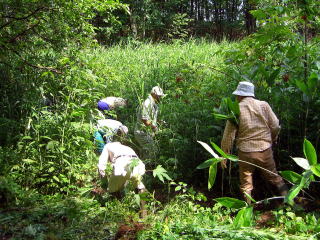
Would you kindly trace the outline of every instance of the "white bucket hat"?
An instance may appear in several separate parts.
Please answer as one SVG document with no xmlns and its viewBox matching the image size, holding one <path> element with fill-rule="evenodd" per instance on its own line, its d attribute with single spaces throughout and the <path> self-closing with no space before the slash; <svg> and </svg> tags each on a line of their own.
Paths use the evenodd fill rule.
<svg viewBox="0 0 320 240">
<path fill-rule="evenodd" d="M 128 133 L 128 129 L 125 125 L 121 125 L 119 128 L 119 130 L 122 134 L 127 135 Z"/>
<path fill-rule="evenodd" d="M 236 90 L 232 93 L 233 95 L 244 96 L 248 96 L 252 97 L 256 96 L 254 94 L 254 85 L 250 82 L 242 81 L 244 82 L 239 82 L 239 83 Z"/>
<path fill-rule="evenodd" d="M 166 96 L 165 95 L 163 91 L 159 86 L 156 86 L 152 88 L 151 93 L 152 93 L 160 97 Z"/>
</svg>

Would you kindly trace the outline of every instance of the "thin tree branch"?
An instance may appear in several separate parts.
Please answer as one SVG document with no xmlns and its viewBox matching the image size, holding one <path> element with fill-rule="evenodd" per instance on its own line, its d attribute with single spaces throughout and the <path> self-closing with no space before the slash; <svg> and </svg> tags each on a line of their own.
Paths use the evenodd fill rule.
<svg viewBox="0 0 320 240">
<path fill-rule="evenodd" d="M 15 21 L 18 21 L 27 19 L 39 12 L 40 10 L 45 9 L 49 9 L 46 7 L 39 7 L 29 14 L 23 17 L 6 16 L 2 16 L 2 18 L 6 18 L 11 19 L 13 20 L 6 23 L 1 26 L 0 25 L 0 29 L 1 29 L 9 25 Z"/>
<path fill-rule="evenodd" d="M 21 32 L 16 35 L 6 42 L 8 43 L 12 43 L 17 41 L 18 39 L 19 38 L 23 36 L 30 30 L 31 30 L 40 24 L 40 21 L 37 22 L 37 23 L 33 25 Z"/>
<path fill-rule="evenodd" d="M 59 74 L 63 74 L 64 73 L 59 70 L 55 68 L 51 67 L 36 65 L 33 64 L 29 62 L 15 50 L 9 48 L 3 45 L 1 46 L 4 48 L 5 48 L 10 51 L 14 53 L 27 65 L 31 67 L 43 70 L 45 70 Z"/>
</svg>

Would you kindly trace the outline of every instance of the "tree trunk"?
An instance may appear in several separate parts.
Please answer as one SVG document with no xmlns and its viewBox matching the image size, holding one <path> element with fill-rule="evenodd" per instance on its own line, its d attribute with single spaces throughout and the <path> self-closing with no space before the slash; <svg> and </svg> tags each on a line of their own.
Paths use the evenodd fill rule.
<svg viewBox="0 0 320 240">
<path fill-rule="evenodd" d="M 255 6 L 252 4 L 248 2 L 251 0 L 245 0 L 244 3 L 244 12 L 246 27 L 247 33 L 248 35 L 256 31 L 256 20 L 250 12 L 250 11 L 255 9 Z"/>
</svg>

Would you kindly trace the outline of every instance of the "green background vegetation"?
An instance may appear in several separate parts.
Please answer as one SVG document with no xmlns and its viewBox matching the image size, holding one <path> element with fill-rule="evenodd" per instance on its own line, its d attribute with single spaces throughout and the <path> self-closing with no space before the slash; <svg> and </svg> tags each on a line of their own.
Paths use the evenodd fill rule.
<svg viewBox="0 0 320 240">
<path fill-rule="evenodd" d="M 224 196 L 239 198 L 237 164 L 233 164 L 228 171 L 218 171 L 216 182 L 211 191 L 207 190 L 207 171 L 195 169 L 198 165 L 211 157 L 196 141 L 220 143 L 225 122 L 215 119 L 213 113 L 224 110 L 220 105 L 222 98 L 230 96 L 240 80 L 250 80 L 256 85 L 256 97 L 269 102 L 280 120 L 282 129 L 278 143 L 274 148 L 278 169 L 302 172 L 290 157 L 303 155 L 303 142 L 306 137 L 313 145 L 318 155 L 320 130 L 319 111 L 320 107 L 319 2 L 314 0 L 292 1 L 167 1 L 163 3 L 155 1 L 130 1 L 126 2 L 90 0 L 76 1 L 51 1 L 8 0 L 0 2 L 0 236 L 5 239 L 110 239 L 127 228 L 140 239 L 317 239 L 319 211 L 308 212 L 308 204 L 305 209 L 289 206 L 270 211 L 267 218 L 264 211 L 255 208 L 253 219 L 246 228 L 235 228 L 237 210 L 226 208 L 212 199 Z M 138 218 L 138 196 L 128 189 L 124 198 L 119 201 L 99 191 L 100 183 L 97 173 L 92 134 L 97 101 L 106 96 L 119 96 L 129 99 L 129 106 L 114 112 L 114 116 L 129 127 L 130 146 L 136 148 L 133 136 L 137 105 L 147 96 L 152 86 L 159 84 L 167 95 L 161 104 L 160 118 L 168 123 L 162 124 L 156 138 L 160 150 L 157 158 L 146 162 L 147 173 L 144 180 L 150 193 L 147 197 L 148 217 L 142 220 Z M 161 164 L 175 182 L 162 182 L 152 176 L 151 171 Z M 314 179 L 306 190 L 314 199 L 312 211 L 318 207 L 318 181 Z M 258 200 L 269 197 L 268 190 L 257 177 L 256 181 L 260 188 L 256 195 Z"/>
</svg>

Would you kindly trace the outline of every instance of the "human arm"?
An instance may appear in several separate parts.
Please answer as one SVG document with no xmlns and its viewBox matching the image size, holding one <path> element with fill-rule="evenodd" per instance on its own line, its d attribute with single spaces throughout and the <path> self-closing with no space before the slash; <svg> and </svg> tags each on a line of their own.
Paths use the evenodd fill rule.
<svg viewBox="0 0 320 240">
<path fill-rule="evenodd" d="M 107 164 L 109 160 L 109 152 L 107 146 L 107 144 L 103 149 L 103 150 L 99 158 L 98 167 L 99 175 L 100 173 L 101 177 L 104 177 L 105 175 L 105 171 Z"/>
<path fill-rule="evenodd" d="M 150 126 L 153 131 L 157 131 L 157 126 L 152 123 L 152 121 L 146 119 L 142 119 L 142 121 L 144 124 L 144 125 L 149 127 Z"/>
<path fill-rule="evenodd" d="M 237 128 L 234 124 L 229 121 L 227 121 L 224 131 L 223 136 L 221 143 L 221 148 L 225 153 L 230 154 L 232 149 L 234 140 L 237 132 Z M 221 163 L 222 168 L 226 168 L 226 160 L 223 160 Z"/>
<path fill-rule="evenodd" d="M 145 100 L 142 106 L 141 113 L 141 120 L 146 127 L 150 127 L 155 133 L 157 130 L 157 124 L 156 120 L 157 116 L 157 110 L 155 110 L 154 111 L 152 102 L 150 98 L 149 98 Z"/>
<path fill-rule="evenodd" d="M 268 125 L 270 129 L 272 142 L 276 142 L 278 137 L 279 131 L 280 133 L 280 128 L 279 121 L 275 114 L 268 103 L 265 103 L 265 107 L 264 108 L 267 120 L 268 121 Z"/>
</svg>

